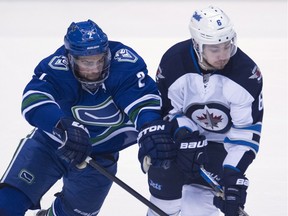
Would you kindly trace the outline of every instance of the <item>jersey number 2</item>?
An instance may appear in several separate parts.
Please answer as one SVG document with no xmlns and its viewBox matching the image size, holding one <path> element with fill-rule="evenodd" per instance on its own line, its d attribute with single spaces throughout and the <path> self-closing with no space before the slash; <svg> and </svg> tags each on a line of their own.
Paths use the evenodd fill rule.
<svg viewBox="0 0 288 216">
<path fill-rule="evenodd" d="M 138 72 L 137 75 L 138 79 L 139 77 L 138 84 L 139 88 L 141 88 L 145 86 L 145 83 L 142 82 L 145 77 L 145 73 L 141 71 L 142 72 Z"/>
</svg>

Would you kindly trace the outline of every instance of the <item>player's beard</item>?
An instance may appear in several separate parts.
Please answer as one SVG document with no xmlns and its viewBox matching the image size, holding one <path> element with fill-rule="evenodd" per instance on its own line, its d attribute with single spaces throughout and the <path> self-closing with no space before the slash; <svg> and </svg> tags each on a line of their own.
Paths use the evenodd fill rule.
<svg viewBox="0 0 288 216">
<path fill-rule="evenodd" d="M 201 62 L 199 62 L 200 67 L 205 70 L 222 70 L 226 65 L 229 61 L 229 59 L 225 60 L 220 60 L 211 64 L 208 62 L 203 58 L 203 61 Z"/>
<path fill-rule="evenodd" d="M 212 65 L 215 69 L 220 70 L 221 70 L 225 67 L 229 60 L 220 60 L 222 61 L 218 61 L 216 62 Z"/>
</svg>

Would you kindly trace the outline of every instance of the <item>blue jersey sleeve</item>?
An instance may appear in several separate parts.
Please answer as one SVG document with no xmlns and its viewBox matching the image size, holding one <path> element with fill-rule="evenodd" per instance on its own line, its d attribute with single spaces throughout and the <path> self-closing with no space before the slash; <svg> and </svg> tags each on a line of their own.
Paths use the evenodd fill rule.
<svg viewBox="0 0 288 216">
<path fill-rule="evenodd" d="M 54 54 L 42 60 L 37 66 L 34 71 L 34 75 L 30 81 L 26 86 L 23 93 L 22 105 L 21 108 L 22 114 L 25 118 L 31 125 L 46 131 L 51 132 L 53 128 L 62 115 L 64 115 L 63 110 L 59 107 L 59 102 L 65 99 L 65 95 L 61 95 L 68 90 L 72 96 L 77 89 L 72 87 L 78 85 L 69 69 L 67 59 L 64 55 L 63 46 Z"/>
<path fill-rule="evenodd" d="M 109 79 L 108 86 L 113 86 L 110 90 L 116 104 L 128 115 L 130 120 L 135 124 L 137 129 L 139 129 L 147 122 L 161 118 L 160 112 L 161 106 L 161 98 L 158 91 L 155 81 L 149 76 L 146 65 L 144 61 L 135 51 L 128 47 L 125 46 L 121 48 L 117 47 L 116 51 L 114 55 L 113 65 L 110 72 L 111 79 Z"/>
</svg>

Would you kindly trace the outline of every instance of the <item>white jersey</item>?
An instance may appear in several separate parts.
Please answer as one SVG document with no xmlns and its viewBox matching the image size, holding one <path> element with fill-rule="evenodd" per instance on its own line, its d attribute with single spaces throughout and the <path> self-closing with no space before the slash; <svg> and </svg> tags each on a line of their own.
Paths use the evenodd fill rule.
<svg viewBox="0 0 288 216">
<path fill-rule="evenodd" d="M 157 83 L 163 99 L 163 114 L 175 117 L 182 115 L 182 120 L 178 121 L 183 125 L 189 126 L 194 130 L 199 130 L 210 141 L 246 146 L 250 149 L 257 153 L 259 146 L 263 112 L 262 95 L 262 77 L 259 69 L 255 63 L 244 53 L 238 48 L 237 52 L 230 60 L 224 69 L 204 72 L 198 65 L 196 57 L 191 39 L 179 43 L 170 48 L 162 57 L 156 77 Z"/>
</svg>

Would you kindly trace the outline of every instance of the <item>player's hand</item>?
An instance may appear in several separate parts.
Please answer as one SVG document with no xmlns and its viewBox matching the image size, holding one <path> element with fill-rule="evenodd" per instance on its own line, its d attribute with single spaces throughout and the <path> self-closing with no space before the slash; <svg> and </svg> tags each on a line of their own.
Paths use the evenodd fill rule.
<svg viewBox="0 0 288 216">
<path fill-rule="evenodd" d="M 221 197 L 214 197 L 214 205 L 222 211 L 225 215 L 226 216 L 238 216 L 239 214 L 239 208 L 240 206 L 243 210 L 244 209 L 244 205 L 246 201 L 247 192 L 246 192 L 249 184 L 249 180 L 240 172 L 231 169 L 225 168 L 223 177 L 220 182 L 224 190 L 224 199 Z"/>
<path fill-rule="evenodd" d="M 74 165 L 81 164 L 85 160 L 87 156 L 89 156 L 92 150 L 92 147 L 89 141 L 89 137 L 90 137 L 89 133 L 86 127 L 78 122 L 70 118 L 62 118 L 56 125 L 54 129 L 53 130 L 53 134 L 60 138 L 62 142 L 62 145 L 58 148 L 57 153 L 61 158 L 73 164 Z"/>
<path fill-rule="evenodd" d="M 156 167 L 169 168 L 171 161 L 175 159 L 177 155 L 178 145 L 174 142 L 172 138 L 173 132 L 173 124 L 170 122 L 162 120 L 157 121 L 153 122 L 144 126 L 139 133 L 138 138 L 139 150 L 138 154 L 138 158 L 141 164 L 142 171 L 145 173 L 148 171 L 150 164 Z"/>
<path fill-rule="evenodd" d="M 206 138 L 204 135 L 200 135 L 198 131 L 191 132 L 190 130 L 185 127 L 183 127 L 178 130 L 174 136 L 177 143 L 179 143 L 179 149 L 177 157 L 176 162 L 178 166 L 184 173 L 186 175 L 191 178 L 195 178 L 200 176 L 199 169 L 200 171 L 200 166 L 205 164 L 207 161 L 207 152 L 206 154 L 207 142 Z"/>
</svg>

